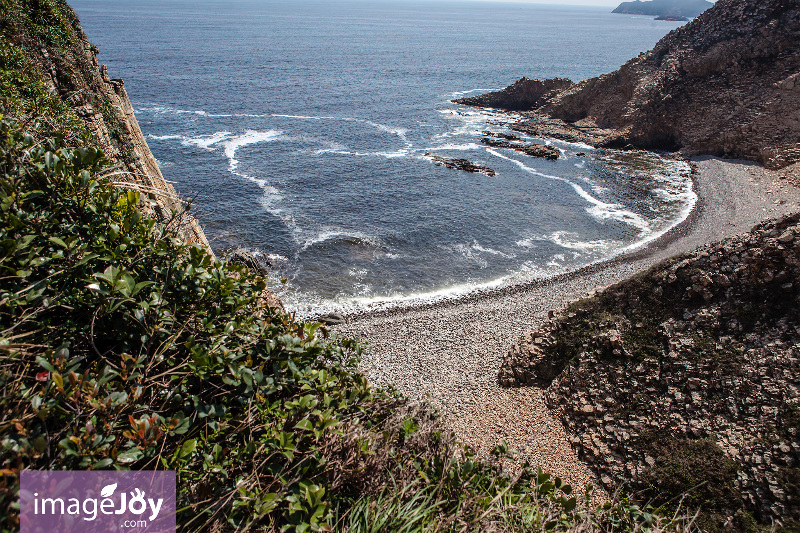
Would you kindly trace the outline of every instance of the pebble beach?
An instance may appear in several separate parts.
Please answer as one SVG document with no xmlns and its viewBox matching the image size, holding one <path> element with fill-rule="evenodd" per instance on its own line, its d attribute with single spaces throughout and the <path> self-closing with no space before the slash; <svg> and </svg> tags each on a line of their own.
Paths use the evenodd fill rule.
<svg viewBox="0 0 800 533">
<path fill-rule="evenodd" d="M 332 328 L 333 333 L 358 337 L 369 345 L 359 368 L 375 386 L 393 386 L 410 400 L 427 401 L 440 411 L 444 425 L 455 433 L 458 439 L 483 454 L 504 440 L 517 454 L 518 461 L 526 460 L 578 487 L 597 485 L 589 466 L 574 453 L 557 413 L 550 410 L 544 404 L 544 390 L 536 387 L 505 388 L 498 386 L 497 373 L 504 356 L 519 338 L 541 325 L 551 313 L 557 313 L 572 301 L 631 276 L 663 260 L 725 237 L 745 232 L 760 221 L 800 210 L 799 166 L 772 172 L 754 163 L 705 157 L 692 160 L 695 170 L 694 187 L 699 199 L 693 212 L 683 223 L 643 248 L 567 275 L 415 307 L 385 310 L 345 317 L 344 323 Z"/>
</svg>

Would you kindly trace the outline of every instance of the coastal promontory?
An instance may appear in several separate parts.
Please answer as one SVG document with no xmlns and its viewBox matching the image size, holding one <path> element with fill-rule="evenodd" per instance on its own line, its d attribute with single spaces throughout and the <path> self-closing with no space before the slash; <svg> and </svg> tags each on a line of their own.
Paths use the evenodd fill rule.
<svg viewBox="0 0 800 533">
<path fill-rule="evenodd" d="M 637 0 L 622 2 L 612 13 L 624 14 L 647 15 L 661 17 L 665 16 L 694 18 L 715 4 L 705 0 L 649 0 L 645 1 Z"/>
<path fill-rule="evenodd" d="M 569 86 L 540 98 L 531 98 L 526 103 L 530 112 L 528 131 L 573 138 L 601 145 L 623 147 L 629 145 L 647 149 L 680 150 L 686 155 L 701 154 L 755 160 L 770 168 L 780 168 L 800 160 L 800 49 L 800 7 L 797 2 L 788 0 L 747 1 L 722 0 L 689 23 L 669 33 L 650 50 L 629 61 L 616 71 Z M 491 107 L 515 110 L 523 108 L 514 89 L 521 81 L 491 97 Z M 475 105 L 490 99 L 488 95 L 459 103 Z"/>
</svg>

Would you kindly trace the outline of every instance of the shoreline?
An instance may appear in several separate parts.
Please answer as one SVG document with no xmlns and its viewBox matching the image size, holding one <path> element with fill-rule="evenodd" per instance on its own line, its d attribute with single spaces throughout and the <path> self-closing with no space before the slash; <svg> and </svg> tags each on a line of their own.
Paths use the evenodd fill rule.
<svg viewBox="0 0 800 533">
<path fill-rule="evenodd" d="M 520 460 L 526 459 L 577 486 L 597 485 L 587 464 L 581 461 L 571 448 L 569 437 L 557 417 L 544 406 L 543 390 L 536 387 L 500 388 L 496 378 L 503 357 L 514 342 L 543 323 L 549 314 L 594 291 L 630 277 L 666 259 L 729 236 L 746 232 L 759 221 L 800 210 L 800 189 L 791 184 L 796 180 L 779 178 L 790 171 L 770 171 L 750 161 L 733 161 L 710 157 L 693 158 L 695 189 L 698 199 L 694 209 L 684 221 L 640 249 L 554 277 L 417 305 L 344 315 L 344 323 L 330 328 L 336 334 L 357 336 L 369 345 L 358 367 L 375 386 L 393 386 L 412 400 L 426 400 L 441 412 L 445 427 L 455 432 L 458 439 L 483 454 L 504 439 L 519 455 Z"/>
</svg>

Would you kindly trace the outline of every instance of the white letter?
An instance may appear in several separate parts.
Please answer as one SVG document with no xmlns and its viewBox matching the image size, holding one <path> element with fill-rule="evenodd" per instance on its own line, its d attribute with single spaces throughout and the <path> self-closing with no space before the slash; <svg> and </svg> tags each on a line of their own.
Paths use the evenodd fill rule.
<svg viewBox="0 0 800 533">
<path fill-rule="evenodd" d="M 105 514 L 112 514 L 114 511 L 113 506 L 114 508 L 113 501 L 109 498 L 104 498 L 101 503 L 101 511 Z M 105 509 L 108 508 L 108 510 Z"/>
<path fill-rule="evenodd" d="M 56 509 L 56 503 L 59 503 L 61 509 L 59 514 L 64 514 L 64 501 L 60 498 L 53 499 L 49 498 L 44 498 L 42 501 L 42 513 L 43 515 L 47 514 L 46 507 L 48 501 L 51 505 L 51 514 L 56 514 L 55 507 Z"/>
<path fill-rule="evenodd" d="M 127 499 L 127 493 L 123 492 L 121 494 L 121 503 L 120 508 L 115 511 L 115 514 L 120 515 L 125 513 L 127 507 L 126 503 Z"/>
<path fill-rule="evenodd" d="M 129 510 L 133 513 L 139 515 L 145 512 L 146 508 L 145 495 L 146 494 L 137 488 L 132 492 L 130 493 L 131 499 L 128 505 Z M 139 506 L 139 510 L 134 510 L 134 505 Z"/>
<path fill-rule="evenodd" d="M 157 502 L 154 502 L 153 499 L 148 499 L 150 505 L 151 511 L 151 515 L 149 519 L 152 522 L 158 515 L 161 507 L 163 503 L 163 499 L 159 498 Z"/>
<path fill-rule="evenodd" d="M 91 514 L 91 518 L 84 517 L 84 521 L 93 521 L 97 516 L 97 499 L 86 499 L 83 503 L 83 510 L 84 514 Z M 87 510 L 87 503 L 89 502 L 93 503 L 91 511 Z"/>
<path fill-rule="evenodd" d="M 67 513 L 71 515 L 78 515 L 80 512 L 80 504 L 78 499 L 76 498 L 70 498 L 69 501 L 69 506 L 67 509 Z"/>
</svg>

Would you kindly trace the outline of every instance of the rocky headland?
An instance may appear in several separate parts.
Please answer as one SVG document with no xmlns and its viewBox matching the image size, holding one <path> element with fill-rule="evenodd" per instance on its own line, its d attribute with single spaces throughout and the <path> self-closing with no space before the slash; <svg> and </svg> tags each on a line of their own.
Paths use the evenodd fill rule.
<svg viewBox="0 0 800 533">
<path fill-rule="evenodd" d="M 500 91 L 472 97 L 454 100 L 455 103 L 479 107 L 496 108 L 512 111 L 519 111 L 528 110 L 538 106 L 559 91 L 574 85 L 570 80 L 559 78 L 544 80 L 535 80 L 523 77 L 508 87 Z"/>
<path fill-rule="evenodd" d="M 543 81 L 522 79 L 503 91 L 459 101 L 469 105 L 489 105 L 494 108 L 529 111 L 532 128 L 545 134 L 550 127 L 563 136 L 572 136 L 597 144 L 616 147 L 630 145 L 645 149 L 678 150 L 687 155 L 706 154 L 757 161 L 770 168 L 780 168 L 800 160 L 800 35 L 800 4 L 791 0 L 744 1 L 738 0 L 721 0 L 691 22 L 669 33 L 651 50 L 628 62 L 615 72 L 563 87 L 563 80 Z M 538 87 L 554 87 L 553 92 L 545 92 Z"/>
<path fill-rule="evenodd" d="M 633 1 L 623 2 L 611 12 L 622 14 L 648 15 L 658 17 L 679 17 L 678 19 L 694 18 L 715 4 L 706 0 L 649 0 L 647 1 L 635 0 Z M 663 20 L 677 20 L 674 18 L 662 19 Z"/>
</svg>

